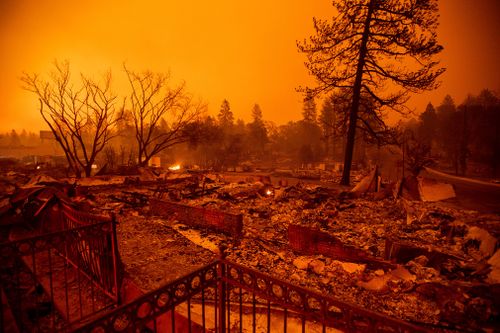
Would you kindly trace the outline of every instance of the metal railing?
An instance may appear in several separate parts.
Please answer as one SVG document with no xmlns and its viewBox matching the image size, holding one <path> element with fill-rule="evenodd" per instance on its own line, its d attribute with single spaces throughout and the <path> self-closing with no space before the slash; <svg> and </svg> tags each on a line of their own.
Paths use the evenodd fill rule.
<svg viewBox="0 0 500 333">
<path fill-rule="evenodd" d="M 211 311 L 214 315 L 209 319 L 208 309 L 210 302 L 217 302 L 218 293 L 216 288 L 221 285 L 218 276 L 219 263 L 215 262 L 201 268 L 162 287 L 146 294 L 127 304 L 123 305 L 108 313 L 102 315 L 92 322 L 78 328 L 73 332 L 132 332 L 144 330 L 180 332 L 180 326 L 184 326 L 188 322 L 188 331 L 198 332 L 208 330 L 213 322 L 217 330 L 218 316 L 217 311 Z M 201 322 L 197 323 L 192 320 L 192 305 L 195 303 L 201 304 Z M 183 305 L 187 313 L 187 320 L 175 312 Z"/>
<path fill-rule="evenodd" d="M 0 270 L 0 286 L 4 293 L 17 324 L 21 331 L 52 331 L 68 329 L 72 324 L 83 321 L 99 312 L 115 306 L 119 302 L 120 284 L 120 272 L 116 236 L 116 221 L 112 218 L 76 212 L 68 207 L 59 207 L 60 211 L 54 210 L 56 218 L 52 220 L 52 227 L 56 226 L 57 231 L 0 244 L 0 259 L 2 263 Z M 5 322 L 2 316 L 0 323 L 0 332 L 5 330 Z M 7 302 L 1 302 L 0 317 L 3 313 L 3 308 Z M 84 220 L 82 214 L 86 215 Z"/>
<path fill-rule="evenodd" d="M 142 331 L 167 332 L 328 332 L 339 330 L 350 332 L 425 332 L 426 329 L 401 320 L 355 306 L 298 286 L 228 261 L 221 259 L 162 287 L 146 294 L 132 302 L 121 306 L 74 331 L 79 333 L 102 332 L 138 332 Z"/>
<path fill-rule="evenodd" d="M 70 229 L 97 223 L 103 223 L 103 232 L 94 234 L 88 233 L 86 237 L 83 237 L 70 247 L 67 259 L 84 272 L 87 272 L 92 281 L 117 303 L 119 303 L 120 287 L 122 278 L 117 239 L 116 232 L 116 219 L 114 215 L 110 217 L 79 212 L 68 206 L 63 205 L 61 215 L 63 223 L 65 229 Z"/>
</svg>

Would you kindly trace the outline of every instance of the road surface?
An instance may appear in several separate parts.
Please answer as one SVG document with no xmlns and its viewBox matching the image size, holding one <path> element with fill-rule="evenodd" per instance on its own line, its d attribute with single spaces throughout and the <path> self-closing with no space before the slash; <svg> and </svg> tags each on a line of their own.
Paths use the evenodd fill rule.
<svg viewBox="0 0 500 333">
<path fill-rule="evenodd" d="M 428 168 L 427 168 L 419 174 L 425 177 L 431 178 L 451 184 L 454 186 L 457 197 L 455 200 L 449 201 L 457 206 L 461 207 L 465 209 L 475 210 L 486 213 L 491 213 L 500 214 L 500 185 L 463 177 L 457 177 Z"/>
</svg>

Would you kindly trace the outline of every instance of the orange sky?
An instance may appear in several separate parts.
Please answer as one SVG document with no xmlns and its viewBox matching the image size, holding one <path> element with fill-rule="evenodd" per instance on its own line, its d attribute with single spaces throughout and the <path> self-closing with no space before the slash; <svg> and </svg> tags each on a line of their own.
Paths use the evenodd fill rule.
<svg viewBox="0 0 500 333">
<path fill-rule="evenodd" d="M 47 73 L 54 59 L 69 59 L 74 72 L 97 74 L 111 68 L 114 75 L 116 92 L 125 87 L 121 64 L 125 61 L 130 68 L 140 70 L 171 71 L 174 80 L 185 80 L 189 91 L 207 101 L 210 114 L 216 114 L 224 97 L 229 100 L 235 117 L 249 121 L 253 103 L 260 103 L 265 119 L 280 123 L 301 118 L 302 98 L 295 90 L 296 86 L 314 83 L 303 65 L 304 58 L 296 49 L 296 40 L 305 38 L 312 33 L 312 16 L 327 18 L 333 14 L 330 0 L 271 0 L 242 1 L 226 0 L 198 1 L 80 0 L 0 0 L 0 131 L 24 128 L 37 131 L 44 127 L 38 114 L 36 98 L 32 94 L 21 89 L 20 77 L 23 71 Z M 442 78 L 443 84 L 440 90 L 413 98 L 410 105 L 421 111 L 429 100 L 438 105 L 448 92 L 460 103 L 468 92 L 477 93 L 485 86 L 500 92 L 500 51 L 499 28 L 500 0 L 440 0 L 441 24 L 438 32 L 440 42 L 446 47 L 441 56 L 442 62 L 448 69 Z"/>
</svg>

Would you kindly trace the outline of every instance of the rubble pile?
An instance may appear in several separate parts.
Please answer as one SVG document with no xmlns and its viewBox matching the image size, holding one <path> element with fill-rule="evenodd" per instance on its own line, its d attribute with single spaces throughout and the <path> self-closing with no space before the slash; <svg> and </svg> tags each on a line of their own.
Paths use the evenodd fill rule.
<svg viewBox="0 0 500 333">
<path fill-rule="evenodd" d="M 436 329 L 478 330 L 484 327 L 498 327 L 500 306 L 500 253 L 498 249 L 500 217 L 451 208 L 439 202 L 412 201 L 403 197 L 393 198 L 390 189 L 379 188 L 378 192 L 366 193 L 346 192 L 332 186 L 299 183 L 292 186 L 274 186 L 268 182 L 247 180 L 228 184 L 219 176 L 204 176 L 196 181 L 191 177 L 146 187 L 131 183 L 126 188 L 109 186 L 72 199 L 82 209 L 94 212 L 112 212 L 117 213 L 119 248 L 126 270 L 144 290 L 151 290 L 212 260 L 219 254 L 219 248 L 225 247 L 227 259 L 291 282 L 366 308 Z M 241 237 L 234 237 L 207 229 L 183 224 L 177 216 L 151 217 L 147 206 L 151 198 L 174 201 L 184 205 L 243 215 L 243 233 Z M 299 226 L 329 235 L 338 244 L 351 250 L 352 255 L 347 259 L 327 251 L 306 254 L 292 251 L 289 238 L 289 225 Z"/>
<path fill-rule="evenodd" d="M 359 305 L 413 322 L 430 324 L 435 330 L 440 327 L 476 329 L 486 322 L 495 324 L 498 320 L 498 286 L 496 261 L 490 259 L 498 245 L 498 236 L 494 230 L 500 219 L 497 215 L 486 215 L 473 211 L 461 211 L 436 203 L 412 201 L 387 197 L 381 200 L 379 194 L 357 197 L 319 186 L 301 185 L 278 188 L 270 188 L 262 182 L 223 185 L 215 194 L 188 200 L 189 205 L 207 207 L 244 215 L 244 234 L 241 239 L 219 238 L 220 242 L 228 243 L 228 258 L 236 262 Z M 390 259 L 394 264 L 394 268 L 380 267 L 379 262 L 366 265 L 321 255 L 301 256 L 290 249 L 287 231 L 290 224 L 305 226 L 328 233 L 347 245 L 364 251 L 369 255 L 379 259 Z M 400 247 L 397 255 L 386 253 L 393 241 Z M 451 291 L 461 294 L 463 298 L 452 298 L 444 296 Z M 490 230 L 484 229 L 485 224 Z"/>
</svg>

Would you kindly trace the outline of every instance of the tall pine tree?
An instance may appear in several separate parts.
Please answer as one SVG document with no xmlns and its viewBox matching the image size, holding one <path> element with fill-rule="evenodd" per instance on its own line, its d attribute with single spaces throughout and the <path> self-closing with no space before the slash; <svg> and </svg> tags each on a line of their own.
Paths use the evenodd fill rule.
<svg viewBox="0 0 500 333">
<path fill-rule="evenodd" d="M 221 107 L 218 116 L 219 124 L 223 129 L 227 129 L 231 128 L 234 124 L 234 116 L 231 110 L 229 102 L 225 99 L 224 99 L 221 105 Z"/>
<path fill-rule="evenodd" d="M 403 113 L 409 111 L 405 105 L 410 93 L 437 88 L 436 78 L 445 70 L 437 67 L 438 63 L 432 58 L 442 50 L 436 39 L 436 32 L 438 17 L 437 8 L 437 0 L 339 0 L 332 3 L 338 13 L 331 22 L 314 19 L 316 34 L 298 44 L 299 50 L 307 55 L 306 67 L 316 79 L 318 85 L 312 90 L 316 94 L 341 89 L 350 89 L 352 94 L 343 171 L 341 184 L 349 185 L 355 137 L 358 120 L 360 116 L 381 120 L 383 108 Z M 363 95 L 370 96 L 374 104 L 371 111 L 360 115 L 359 111 Z"/>
</svg>

